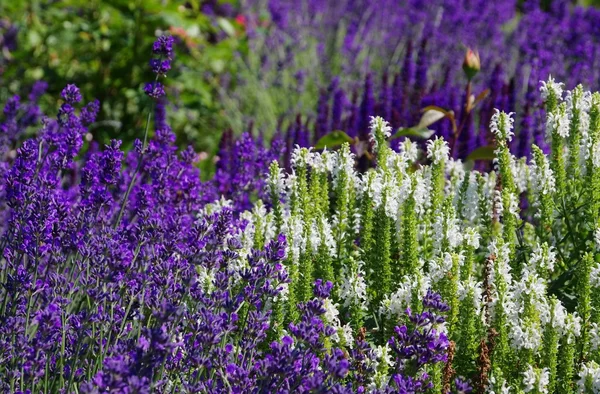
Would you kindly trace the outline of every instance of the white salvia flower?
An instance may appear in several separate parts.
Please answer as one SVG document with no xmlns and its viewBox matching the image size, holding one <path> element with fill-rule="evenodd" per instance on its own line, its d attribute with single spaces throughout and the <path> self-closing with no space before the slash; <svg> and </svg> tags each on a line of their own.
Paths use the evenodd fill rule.
<svg viewBox="0 0 600 394">
<path fill-rule="evenodd" d="M 291 160 L 292 167 L 296 168 L 303 166 L 309 166 L 312 162 L 313 157 L 311 152 L 312 148 L 302 148 L 298 145 L 296 145 L 292 153 Z"/>
<path fill-rule="evenodd" d="M 310 228 L 309 237 L 309 244 L 311 249 L 313 253 L 317 253 L 319 248 L 321 244 L 321 235 L 318 228 L 316 221 L 313 220 L 313 221 Z"/>
<path fill-rule="evenodd" d="M 513 321 L 510 322 L 511 327 L 509 332 L 509 336 L 511 340 L 511 346 L 517 350 L 522 349 L 534 350 L 539 348 L 542 343 L 542 332 L 539 328 L 523 322 L 524 321 L 520 319 L 515 325 Z M 509 305 L 502 305 L 506 309 Z"/>
<path fill-rule="evenodd" d="M 418 145 L 414 142 L 409 139 L 405 139 L 400 145 L 400 154 L 404 157 L 406 162 L 410 163 L 414 162 L 418 159 L 419 153 Z"/>
<path fill-rule="evenodd" d="M 462 243 L 463 239 L 463 235 L 460 230 L 457 219 L 455 217 L 451 217 L 447 219 L 447 228 L 446 237 L 448 241 L 450 249 L 453 249 L 457 247 Z"/>
<path fill-rule="evenodd" d="M 367 307 L 366 303 L 367 297 L 367 285 L 365 279 L 365 274 L 363 268 L 363 262 L 359 261 L 356 268 L 354 270 L 347 264 L 342 267 L 341 274 L 343 281 L 340 287 L 340 297 L 344 303 L 344 307 L 347 308 L 352 305 L 357 305 L 366 311 Z"/>
<path fill-rule="evenodd" d="M 534 189 L 536 193 L 545 195 L 553 193 L 555 190 L 555 179 L 554 174 L 550 166 L 548 157 L 544 154 L 542 166 L 538 167 L 536 162 L 532 159 L 530 166 L 530 170 L 533 189 Z"/>
<path fill-rule="evenodd" d="M 529 392 L 534 391 L 540 394 L 544 393 L 548 393 L 549 374 L 549 370 L 546 368 L 541 369 L 535 368 L 534 369 L 530 364 L 527 369 L 524 373 L 523 383 L 525 392 Z"/>
<path fill-rule="evenodd" d="M 595 169 L 600 168 L 600 140 L 594 143 L 591 149 L 592 164 Z"/>
<path fill-rule="evenodd" d="M 470 227 L 465 230 L 465 231 L 463 235 L 464 242 L 470 247 L 474 249 L 478 249 L 479 248 L 481 236 L 480 235 L 475 228 L 471 227 Z"/>
<path fill-rule="evenodd" d="M 274 239 L 278 234 L 275 234 L 275 229 L 276 231 L 275 225 L 274 216 L 273 212 L 269 212 L 266 217 L 265 220 L 265 224 L 264 233 L 265 241 L 267 242 Z"/>
<path fill-rule="evenodd" d="M 279 195 L 283 193 L 285 190 L 285 182 L 282 168 L 278 168 L 278 171 L 273 178 L 270 173 L 268 180 L 268 183 L 270 187 L 275 189 L 275 190 Z"/>
<path fill-rule="evenodd" d="M 373 200 L 375 207 L 379 207 L 382 202 L 384 183 L 382 173 L 379 171 L 368 171 L 363 177 L 361 182 L 362 186 L 362 192 L 365 193 Z"/>
<path fill-rule="evenodd" d="M 389 170 L 397 176 L 401 177 L 405 175 L 408 167 L 408 164 L 404 156 L 396 152 L 392 152 L 387 158 L 387 166 Z"/>
<path fill-rule="evenodd" d="M 460 301 L 464 300 L 467 296 L 471 295 L 473 299 L 473 304 L 476 311 L 482 312 L 483 286 L 482 282 L 476 281 L 473 277 L 469 277 L 468 281 L 458 281 L 458 296 Z"/>
<path fill-rule="evenodd" d="M 579 373 L 580 378 L 577 382 L 578 390 L 579 393 L 585 393 L 600 394 L 600 365 L 593 361 L 591 361 L 582 365 L 581 371 Z"/>
<path fill-rule="evenodd" d="M 390 137 L 392 129 L 388 122 L 381 117 L 377 116 L 375 117 L 371 116 L 370 121 L 370 134 L 369 136 L 371 141 L 374 145 L 374 148 L 377 149 L 377 145 L 378 143 L 377 138 L 377 134 L 380 133 L 383 138 L 386 139 Z"/>
<path fill-rule="evenodd" d="M 529 166 L 527 165 L 526 158 L 522 158 L 517 160 L 514 155 L 510 155 L 510 167 L 513 174 L 515 185 L 517 189 L 517 193 L 519 194 L 527 191 L 529 179 L 531 179 Z"/>
<path fill-rule="evenodd" d="M 589 136 L 590 118 L 589 113 L 583 112 L 580 117 L 580 121 L 581 139 L 579 149 L 579 165 L 582 171 L 582 175 L 586 175 L 588 170 L 587 166 L 587 162 L 590 157 L 590 146 L 591 144 Z"/>
<path fill-rule="evenodd" d="M 510 198 L 509 213 L 513 215 L 515 218 L 519 219 L 520 215 L 519 214 L 520 209 L 519 205 L 519 201 L 517 195 L 513 193 L 512 192 L 509 196 Z"/>
<path fill-rule="evenodd" d="M 342 149 L 334 153 L 332 161 L 334 162 L 333 167 L 331 171 L 333 175 L 333 183 L 334 187 L 337 187 L 339 182 L 340 182 L 341 174 L 345 173 L 348 178 L 347 178 L 346 182 L 348 182 L 347 186 L 351 186 L 352 184 L 356 184 L 356 173 L 354 169 L 355 163 L 355 156 L 350 150 L 346 148 L 342 148 Z"/>
<path fill-rule="evenodd" d="M 531 256 L 525 269 L 528 271 L 532 271 L 534 272 L 539 269 L 546 270 L 552 272 L 554 268 L 556 261 L 556 253 L 553 247 L 548 245 L 545 243 L 541 245 L 537 243 L 533 248 Z"/>
<path fill-rule="evenodd" d="M 353 331 L 350 325 L 346 324 L 340 328 L 342 338 L 345 344 L 348 348 L 352 349 L 354 344 L 354 338 Z"/>
<path fill-rule="evenodd" d="M 511 392 L 511 388 L 507 383 L 505 379 L 502 379 L 501 382 L 498 382 L 495 375 L 492 374 L 492 375 L 490 379 L 490 383 L 486 391 L 487 394 L 510 394 Z"/>
<path fill-rule="evenodd" d="M 412 294 L 413 289 L 411 283 L 405 281 L 400 283 L 397 290 L 389 297 L 386 295 L 380 307 L 380 313 L 381 313 L 389 317 L 394 317 L 403 316 L 406 309 L 411 304 Z"/>
<path fill-rule="evenodd" d="M 405 197 L 402 193 L 401 186 L 394 179 L 389 176 L 389 174 L 385 174 L 383 178 L 384 178 L 384 182 L 383 193 L 385 196 L 385 204 L 384 209 L 387 216 L 392 219 L 397 219 L 401 200 Z"/>
<path fill-rule="evenodd" d="M 551 323 L 553 328 L 557 329 L 560 332 L 564 331 L 567 313 L 564 307 L 560 301 L 555 301 L 553 308 L 553 319 Z"/>
<path fill-rule="evenodd" d="M 432 160 L 433 164 L 436 164 L 444 162 L 448 160 L 449 152 L 450 152 L 449 147 L 446 141 L 437 137 L 433 140 L 427 140 L 427 158 Z"/>
<path fill-rule="evenodd" d="M 452 270 L 453 262 L 453 257 L 450 253 L 446 252 L 439 258 L 437 258 L 430 262 L 429 267 L 429 275 L 433 283 L 437 283 L 442 279 Z"/>
<path fill-rule="evenodd" d="M 279 293 L 274 297 L 274 301 L 276 302 L 281 301 L 287 301 L 289 297 L 289 293 L 290 289 L 289 287 L 289 283 L 282 283 L 278 285 L 279 291 Z"/>
<path fill-rule="evenodd" d="M 454 159 L 449 157 L 447 161 L 446 168 L 446 173 L 449 178 L 455 177 L 459 182 L 463 180 L 466 173 L 464 163 L 459 159 Z"/>
<path fill-rule="evenodd" d="M 323 307 L 325 311 L 323 315 L 325 322 L 330 325 L 336 327 L 340 326 L 339 314 L 339 310 L 337 308 L 337 304 L 334 303 L 330 298 L 326 298 L 323 303 Z"/>
<path fill-rule="evenodd" d="M 400 282 L 396 291 L 389 296 L 386 295 L 379 308 L 380 313 L 386 316 L 395 318 L 400 316 L 404 316 L 406 308 L 411 305 L 413 295 L 416 293 L 418 297 L 424 297 L 431 285 L 430 277 L 425 277 L 414 275 L 406 277 Z"/>
<path fill-rule="evenodd" d="M 592 267 L 590 275 L 590 280 L 591 286 L 592 286 L 596 288 L 600 287 L 600 263 L 597 263 Z"/>
<path fill-rule="evenodd" d="M 512 131 L 514 122 L 514 119 L 512 118 L 513 112 L 509 113 L 502 112 L 495 108 L 495 112 L 491 119 L 490 124 L 490 131 L 496 135 L 499 139 L 511 141 L 514 134 Z"/>
<path fill-rule="evenodd" d="M 586 112 L 590 110 L 592 103 L 592 93 L 589 91 L 582 91 L 581 94 L 576 94 L 577 89 L 579 89 L 582 87 L 579 87 L 572 91 L 567 91 L 565 99 L 566 104 L 571 116 L 572 116 L 573 106 L 575 103 L 575 110 L 584 111 Z M 575 98 L 575 102 L 573 102 Z"/>
<path fill-rule="evenodd" d="M 392 353 L 391 349 L 387 343 L 383 346 L 379 345 L 374 349 L 374 353 L 376 357 L 379 361 L 384 363 L 389 367 L 393 366 L 393 362 Z"/>
<path fill-rule="evenodd" d="M 543 81 L 540 81 L 542 85 L 540 88 L 541 95 L 543 100 L 546 101 L 550 94 L 554 94 L 555 97 L 560 100 L 562 97 L 564 84 L 555 82 L 556 81 L 550 75 L 547 82 Z"/>
<path fill-rule="evenodd" d="M 302 235 L 304 230 L 303 225 L 302 215 L 299 215 L 290 217 L 287 226 L 287 230 L 286 234 L 292 234 L 292 241 L 290 247 L 290 256 L 293 263 L 296 264 L 298 263 L 300 255 L 305 250 L 306 246 L 306 239 Z"/>
<path fill-rule="evenodd" d="M 479 214 L 479 198 L 477 178 L 476 174 L 473 172 L 468 172 L 468 184 L 464 199 L 464 203 L 462 209 L 462 214 L 465 219 L 472 223 L 478 218 Z"/>
<path fill-rule="evenodd" d="M 600 328 L 597 323 L 593 323 L 591 324 L 590 333 L 590 347 L 592 351 L 597 351 L 600 347 Z"/>
<path fill-rule="evenodd" d="M 553 113 L 548 114 L 547 119 L 547 134 L 552 136 L 552 132 L 556 131 L 561 138 L 565 138 L 569 137 L 570 132 L 569 123 L 569 118 L 567 113 L 563 113 L 560 111 L 558 111 L 562 113 Z"/>
<path fill-rule="evenodd" d="M 579 337 L 581 333 L 581 319 L 576 312 L 566 315 L 563 335 L 567 334 L 571 334 L 569 337 L 569 343 L 572 343 L 574 337 Z"/>
<path fill-rule="evenodd" d="M 216 272 L 216 268 L 209 269 L 201 265 L 196 266 L 197 274 L 195 277 L 196 282 L 199 283 L 200 287 L 207 292 L 212 291 Z"/>
<path fill-rule="evenodd" d="M 321 152 L 312 152 L 310 161 L 314 170 L 319 173 L 329 173 L 333 172 L 333 169 L 336 164 L 336 155 L 332 152 L 325 149 Z"/>
<path fill-rule="evenodd" d="M 336 251 L 336 245 L 335 240 L 332 233 L 332 229 L 330 224 L 325 215 L 322 215 L 320 221 L 321 219 L 321 226 L 322 232 L 321 237 L 321 241 L 327 248 L 331 256 L 334 256 Z"/>
<path fill-rule="evenodd" d="M 504 243 L 501 247 L 498 247 L 495 241 L 492 241 L 488 247 L 489 255 L 493 255 L 496 256 L 496 263 L 491 273 L 490 278 L 491 283 L 495 283 L 497 279 L 496 278 L 497 275 L 501 277 L 504 281 L 504 282 L 508 284 L 512 283 L 512 276 L 510 272 L 511 268 L 509 262 L 510 248 L 509 250 L 508 244 Z"/>
<path fill-rule="evenodd" d="M 427 181 L 424 176 L 422 169 L 419 169 L 412 175 L 416 177 L 416 186 L 414 190 L 415 208 L 416 212 L 419 214 L 423 213 L 427 206 L 427 198 L 429 190 L 429 185 Z"/>
</svg>

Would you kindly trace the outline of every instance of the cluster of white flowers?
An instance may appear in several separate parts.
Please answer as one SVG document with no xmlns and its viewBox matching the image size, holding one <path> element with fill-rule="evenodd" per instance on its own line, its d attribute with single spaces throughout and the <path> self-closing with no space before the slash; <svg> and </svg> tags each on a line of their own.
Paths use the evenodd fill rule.
<svg viewBox="0 0 600 394">
<path fill-rule="evenodd" d="M 500 139 L 504 140 L 511 141 L 514 134 L 512 130 L 513 130 L 514 121 L 513 117 L 514 113 L 506 113 L 495 109 L 495 112 L 492 117 L 490 123 L 490 131 L 494 134 Z"/>
<path fill-rule="evenodd" d="M 483 315 L 482 303 L 483 295 L 483 286 L 481 282 L 477 281 L 471 276 L 467 281 L 459 281 L 458 286 L 458 292 L 459 300 L 463 300 L 469 296 L 473 297 L 473 305 L 476 311 Z"/>
<path fill-rule="evenodd" d="M 357 176 L 354 168 L 355 164 L 355 155 L 347 147 L 343 147 L 333 155 L 333 168 L 331 169 L 333 182 L 334 187 L 337 187 L 339 182 L 340 182 L 341 174 L 345 174 L 347 178 L 346 180 L 347 184 L 343 186 L 349 187 L 353 187 L 357 182 L 356 181 Z"/>
<path fill-rule="evenodd" d="M 325 215 L 321 215 L 321 216 L 313 221 L 310 228 L 309 239 L 309 244 L 311 248 L 313 253 L 317 253 L 322 245 L 326 247 L 326 249 L 331 256 L 335 256 L 335 240 L 332 234 L 331 226 Z"/>
<path fill-rule="evenodd" d="M 450 250 L 453 250 L 461 244 L 463 240 L 463 236 L 458 221 L 454 215 L 448 213 L 444 210 L 435 213 L 435 218 L 433 224 L 433 233 L 436 235 L 433 240 L 433 246 L 434 254 L 439 254 L 442 250 L 442 245 L 444 241 L 446 241 Z"/>
<path fill-rule="evenodd" d="M 530 166 L 530 170 L 531 176 L 532 186 L 535 192 L 539 195 L 547 195 L 555 192 L 555 179 L 554 174 L 550 166 L 548 158 L 545 156 L 543 156 L 542 163 L 538 166 L 536 162 L 532 159 Z"/>
<path fill-rule="evenodd" d="M 592 93 L 589 91 L 584 91 L 580 84 L 575 90 L 571 91 L 567 91 L 566 96 L 564 100 L 567 104 L 568 109 L 571 117 L 573 116 L 573 111 L 581 111 L 588 112 L 592 105 Z"/>
<path fill-rule="evenodd" d="M 571 314 L 570 313 L 566 315 L 562 335 L 568 335 L 568 342 L 573 344 L 575 337 L 579 337 L 581 334 L 581 317 L 578 316 L 576 312 Z"/>
<path fill-rule="evenodd" d="M 543 100 L 546 101 L 551 94 L 555 96 L 557 99 L 561 99 L 563 94 L 563 88 L 564 84 L 556 81 L 550 75 L 548 81 L 540 81 L 542 85 L 540 88 L 541 95 Z"/>
<path fill-rule="evenodd" d="M 468 227 L 464 232 L 463 237 L 463 239 L 467 246 L 471 247 L 475 250 L 479 248 L 481 236 L 480 235 L 476 228 L 472 227 Z"/>
<path fill-rule="evenodd" d="M 568 113 L 563 111 L 559 108 L 558 112 L 554 113 L 549 113 L 547 116 L 547 135 L 551 136 L 554 131 L 562 138 L 568 138 L 570 134 L 570 123 Z"/>
<path fill-rule="evenodd" d="M 598 141 L 597 141 L 592 145 L 590 155 L 591 153 L 592 163 L 593 167 L 596 169 L 600 168 L 600 140 Z"/>
<path fill-rule="evenodd" d="M 374 149 L 377 150 L 378 146 L 377 147 L 378 143 L 377 139 L 380 138 L 387 139 L 391 134 L 392 129 L 388 122 L 383 119 L 383 118 L 378 116 L 374 117 L 372 116 L 370 119 L 370 134 L 369 134 L 371 141 L 374 145 Z"/>
<path fill-rule="evenodd" d="M 299 260 L 301 253 L 305 251 L 306 247 L 306 240 L 303 236 L 304 230 L 304 224 L 302 220 L 301 215 L 295 215 L 290 217 L 287 222 L 286 234 L 291 235 L 291 241 L 289 244 L 289 253 L 292 263 L 297 264 Z"/>
<path fill-rule="evenodd" d="M 417 161 L 419 155 L 419 151 L 418 144 L 409 139 L 405 139 L 400 145 L 399 149 L 400 155 L 404 158 L 407 163 L 411 163 Z"/>
<path fill-rule="evenodd" d="M 539 369 L 529 365 L 527 370 L 523 374 L 523 383 L 524 387 L 523 389 L 526 393 L 534 391 L 539 394 L 544 394 L 548 393 L 549 375 L 549 371 L 547 368 Z"/>
<path fill-rule="evenodd" d="M 592 323 L 589 331 L 590 343 L 590 349 L 593 351 L 597 351 L 600 347 L 600 326 L 596 323 Z"/>
<path fill-rule="evenodd" d="M 325 148 L 322 152 L 312 152 L 310 163 L 313 169 L 318 173 L 331 173 L 336 165 L 338 155 L 330 151 Z"/>
<path fill-rule="evenodd" d="M 358 260 L 356 267 L 351 268 L 350 264 L 346 264 L 342 267 L 341 274 L 343 281 L 340 287 L 340 297 L 344 303 L 344 307 L 348 307 L 352 305 L 358 305 L 361 309 L 366 310 L 367 308 L 367 285 L 365 279 L 365 275 L 362 262 Z"/>
<path fill-rule="evenodd" d="M 448 160 L 448 157 L 450 152 L 449 147 L 446 141 L 442 139 L 437 138 L 433 139 L 427 140 L 427 158 L 431 160 L 435 164 L 442 163 Z"/>
<path fill-rule="evenodd" d="M 538 270 L 549 272 L 553 272 L 556 261 L 556 253 L 553 246 L 550 246 L 546 243 L 541 244 L 537 243 L 533 248 L 528 264 L 525 268 L 526 270 L 534 272 Z"/>
<path fill-rule="evenodd" d="M 270 189 L 274 189 L 277 194 L 281 195 L 285 190 L 285 184 L 284 177 L 282 169 L 278 167 L 276 173 L 274 174 L 270 173 L 267 181 Z"/>
<path fill-rule="evenodd" d="M 341 325 L 339 315 L 338 304 L 334 303 L 330 298 L 325 298 L 323 308 L 325 311 L 323 318 L 324 323 L 330 326 L 335 330 L 331 338 L 334 343 L 342 343 L 351 348 L 353 347 L 354 339 L 352 329 L 349 324 Z"/>
<path fill-rule="evenodd" d="M 413 173 L 416 181 L 416 185 L 413 191 L 413 196 L 415 200 L 415 210 L 419 215 L 424 213 L 430 203 L 430 199 L 426 197 L 428 197 L 430 189 L 430 178 L 426 176 L 421 168 Z"/>
<path fill-rule="evenodd" d="M 418 276 L 412 275 L 404 278 L 395 291 L 391 296 L 385 296 L 379 309 L 380 314 L 390 317 L 404 316 L 406 308 L 410 307 L 415 295 L 420 298 L 424 297 L 431 286 L 431 276 Z"/>
<path fill-rule="evenodd" d="M 303 167 L 307 167 L 313 162 L 312 148 L 302 148 L 297 144 L 292 152 L 291 159 L 291 163 L 293 168 Z"/>
<path fill-rule="evenodd" d="M 580 393 L 585 393 L 600 394 L 600 365 L 593 361 L 591 361 L 582 365 L 579 375 L 580 379 L 577 381 L 578 391 Z"/>
<path fill-rule="evenodd" d="M 486 393 L 491 394 L 510 394 L 512 390 L 505 379 L 497 379 L 493 373 L 490 379 L 488 387 L 487 388 Z"/>
<path fill-rule="evenodd" d="M 477 176 L 475 172 L 469 172 L 467 180 L 468 180 L 468 184 L 464 198 L 462 209 L 462 216 L 471 223 L 474 223 L 480 214 L 479 207 L 479 186 L 477 180 Z"/>
</svg>

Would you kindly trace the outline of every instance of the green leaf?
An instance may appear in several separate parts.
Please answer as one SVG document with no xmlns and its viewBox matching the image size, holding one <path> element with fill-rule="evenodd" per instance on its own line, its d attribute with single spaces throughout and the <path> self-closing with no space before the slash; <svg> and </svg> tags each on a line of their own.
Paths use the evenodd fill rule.
<svg viewBox="0 0 600 394">
<path fill-rule="evenodd" d="M 490 145 L 491 146 L 486 146 L 480 147 L 474 150 L 468 155 L 466 159 L 467 161 L 484 160 L 492 160 L 496 157 L 494 151 L 495 151 L 495 147 Z"/>
<path fill-rule="evenodd" d="M 425 109 L 421 118 L 418 125 L 413 128 L 420 129 L 425 129 L 429 126 L 438 121 L 446 117 L 449 112 L 441 109 L 435 108 L 429 108 Z"/>
<path fill-rule="evenodd" d="M 399 138 L 405 136 L 410 137 L 414 137 L 424 139 L 429 139 L 436 131 L 425 128 L 410 127 L 408 128 L 401 128 L 389 139 L 391 140 Z"/>
<path fill-rule="evenodd" d="M 339 130 L 336 130 L 321 137 L 315 146 L 315 149 L 322 149 L 326 147 L 330 147 L 329 148 L 341 145 L 345 142 L 352 144 L 354 140 L 344 132 Z"/>
</svg>

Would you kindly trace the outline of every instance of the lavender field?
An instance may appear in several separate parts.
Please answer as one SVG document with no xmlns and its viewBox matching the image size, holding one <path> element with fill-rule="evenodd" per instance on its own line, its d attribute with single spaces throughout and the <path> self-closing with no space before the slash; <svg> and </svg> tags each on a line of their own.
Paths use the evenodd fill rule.
<svg viewBox="0 0 600 394">
<path fill-rule="evenodd" d="M 0 392 L 24 394 L 276 393 L 437 394 L 600 394 L 600 9 L 592 2 L 560 0 L 329 0 L 92 0 L 0 1 L 0 279 Z"/>
</svg>

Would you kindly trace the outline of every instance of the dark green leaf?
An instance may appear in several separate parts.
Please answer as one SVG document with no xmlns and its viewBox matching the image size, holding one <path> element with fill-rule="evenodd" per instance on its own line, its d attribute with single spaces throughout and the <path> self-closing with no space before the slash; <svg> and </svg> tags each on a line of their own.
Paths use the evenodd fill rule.
<svg viewBox="0 0 600 394">
<path fill-rule="evenodd" d="M 352 144 L 355 141 L 343 131 L 337 130 L 325 135 L 319 139 L 315 146 L 315 149 L 331 148 L 337 146 L 341 145 L 345 142 Z"/>
<path fill-rule="evenodd" d="M 400 128 L 390 139 L 390 140 L 405 136 L 410 137 L 414 137 L 424 139 L 429 139 L 436 131 L 425 128 L 420 128 L 413 127 L 411 128 Z"/>
<path fill-rule="evenodd" d="M 466 160 L 472 160 L 470 161 L 481 160 L 493 160 L 495 157 L 495 147 L 493 146 L 484 146 L 478 148 L 474 150 L 467 156 Z"/>
</svg>

